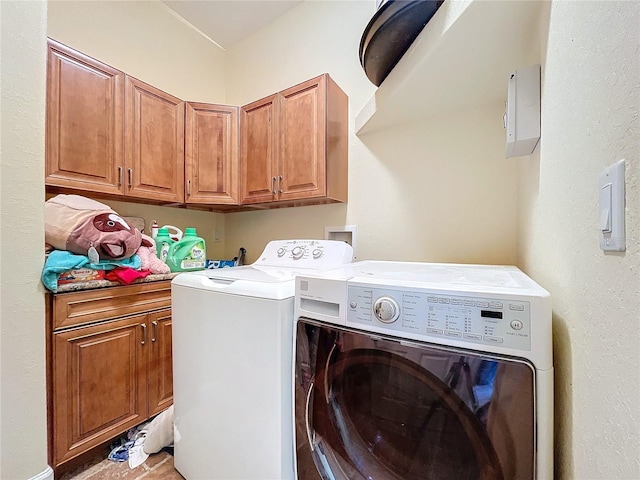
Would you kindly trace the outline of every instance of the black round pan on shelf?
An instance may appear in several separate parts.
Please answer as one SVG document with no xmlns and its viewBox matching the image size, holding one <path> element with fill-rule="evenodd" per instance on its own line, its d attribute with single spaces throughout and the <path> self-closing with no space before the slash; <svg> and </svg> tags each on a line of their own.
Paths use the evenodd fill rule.
<svg viewBox="0 0 640 480">
<path fill-rule="evenodd" d="M 386 0 L 378 9 L 366 27 L 361 38 L 359 51 L 360 61 L 366 75 L 374 85 L 379 86 L 404 54 L 443 2 L 443 0 Z"/>
</svg>

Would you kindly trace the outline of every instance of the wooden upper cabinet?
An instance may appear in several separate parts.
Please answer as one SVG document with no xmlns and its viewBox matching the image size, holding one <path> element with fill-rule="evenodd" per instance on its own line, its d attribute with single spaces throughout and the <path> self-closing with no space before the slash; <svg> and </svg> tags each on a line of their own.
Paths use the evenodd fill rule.
<svg viewBox="0 0 640 480">
<path fill-rule="evenodd" d="M 325 120 L 326 116 L 324 78 L 320 77 L 288 89 L 280 93 L 279 116 L 279 133 L 280 173 L 282 177 L 279 181 L 281 191 L 280 200 L 325 196 Z"/>
<path fill-rule="evenodd" d="M 304 204 L 342 202 L 347 200 L 348 116 L 348 98 L 328 75 L 324 74 L 242 108 L 241 123 L 242 146 L 241 150 L 242 204 L 276 202 L 283 204 Z"/>
<path fill-rule="evenodd" d="M 186 202 L 194 204 L 218 204 L 235 205 L 239 204 L 238 189 L 238 173 L 239 169 L 238 148 L 238 107 L 202 103 L 186 102 L 185 157 Z"/>
<path fill-rule="evenodd" d="M 180 203 L 184 202 L 184 102 L 154 87 L 129 76 L 126 76 L 125 89 L 125 164 L 126 168 L 125 179 L 125 195 L 138 198 Z"/>
<path fill-rule="evenodd" d="M 48 39 L 46 159 L 45 184 L 49 186 L 82 191 L 89 193 L 122 196 L 161 203 L 184 203 L 184 102 L 179 99 L 55 41 Z"/>
<path fill-rule="evenodd" d="M 325 74 L 240 108 L 236 107 L 183 101 L 122 72 L 52 40 L 48 40 L 48 55 L 45 184 L 55 192 L 62 190 L 160 204 L 183 204 L 204 205 L 226 211 L 242 205 L 286 206 L 347 201 L 348 98 L 331 78 Z"/>
<path fill-rule="evenodd" d="M 124 158 L 123 143 L 123 110 L 124 74 L 119 71 L 52 40 L 48 40 L 47 104 L 46 125 L 46 164 L 45 185 L 85 190 L 107 194 L 123 194 L 119 173 L 123 167 Z"/>
<path fill-rule="evenodd" d="M 242 107 L 240 120 L 241 152 L 241 204 L 270 202 L 276 200 L 276 178 L 279 173 L 277 147 L 278 140 L 277 119 L 277 103 L 279 98 L 275 94 Z"/>
</svg>

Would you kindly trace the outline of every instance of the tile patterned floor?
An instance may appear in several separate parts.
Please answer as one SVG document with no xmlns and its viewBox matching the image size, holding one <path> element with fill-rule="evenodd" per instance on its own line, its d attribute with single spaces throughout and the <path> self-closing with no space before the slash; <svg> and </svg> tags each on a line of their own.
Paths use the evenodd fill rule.
<svg viewBox="0 0 640 480">
<path fill-rule="evenodd" d="M 99 457 L 94 460 L 71 472 L 62 476 L 60 480 L 170 480 L 185 480 L 175 469 L 172 455 L 163 450 L 156 454 L 151 455 L 143 464 L 133 469 L 129 468 L 128 462 L 116 462 Z"/>
</svg>

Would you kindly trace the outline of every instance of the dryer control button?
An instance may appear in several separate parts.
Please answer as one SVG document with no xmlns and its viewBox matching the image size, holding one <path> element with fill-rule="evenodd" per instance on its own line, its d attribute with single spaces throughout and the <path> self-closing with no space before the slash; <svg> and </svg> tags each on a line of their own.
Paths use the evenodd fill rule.
<svg viewBox="0 0 640 480">
<path fill-rule="evenodd" d="M 400 310 L 398 305 L 395 300 L 389 297 L 381 297 L 374 303 L 373 308 L 373 312 L 377 319 L 384 323 L 393 323 L 399 316 Z"/>
<path fill-rule="evenodd" d="M 521 330 L 523 327 L 524 326 L 522 321 L 515 319 L 517 320 L 512 320 L 510 323 L 511 328 L 515 330 Z"/>
<path fill-rule="evenodd" d="M 486 335 L 483 337 L 485 342 L 490 343 L 495 343 L 500 344 L 504 343 L 504 339 L 500 337 L 490 336 Z"/>
</svg>

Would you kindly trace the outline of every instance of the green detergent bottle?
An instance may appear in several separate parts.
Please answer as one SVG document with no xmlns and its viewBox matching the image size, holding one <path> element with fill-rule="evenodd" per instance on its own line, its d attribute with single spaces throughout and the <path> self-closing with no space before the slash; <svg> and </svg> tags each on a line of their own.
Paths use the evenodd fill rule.
<svg viewBox="0 0 640 480">
<path fill-rule="evenodd" d="M 168 254 L 171 245 L 175 243 L 175 242 L 169 235 L 168 229 L 164 228 L 160 228 L 157 235 L 155 239 L 157 257 L 164 262 L 167 263 Z"/>
<path fill-rule="evenodd" d="M 172 272 L 181 272 L 199 270 L 204 270 L 206 261 L 206 247 L 204 239 L 197 236 L 195 228 L 186 228 L 185 233 L 182 239 L 174 243 L 170 246 L 166 262 L 169 266 Z"/>
</svg>

